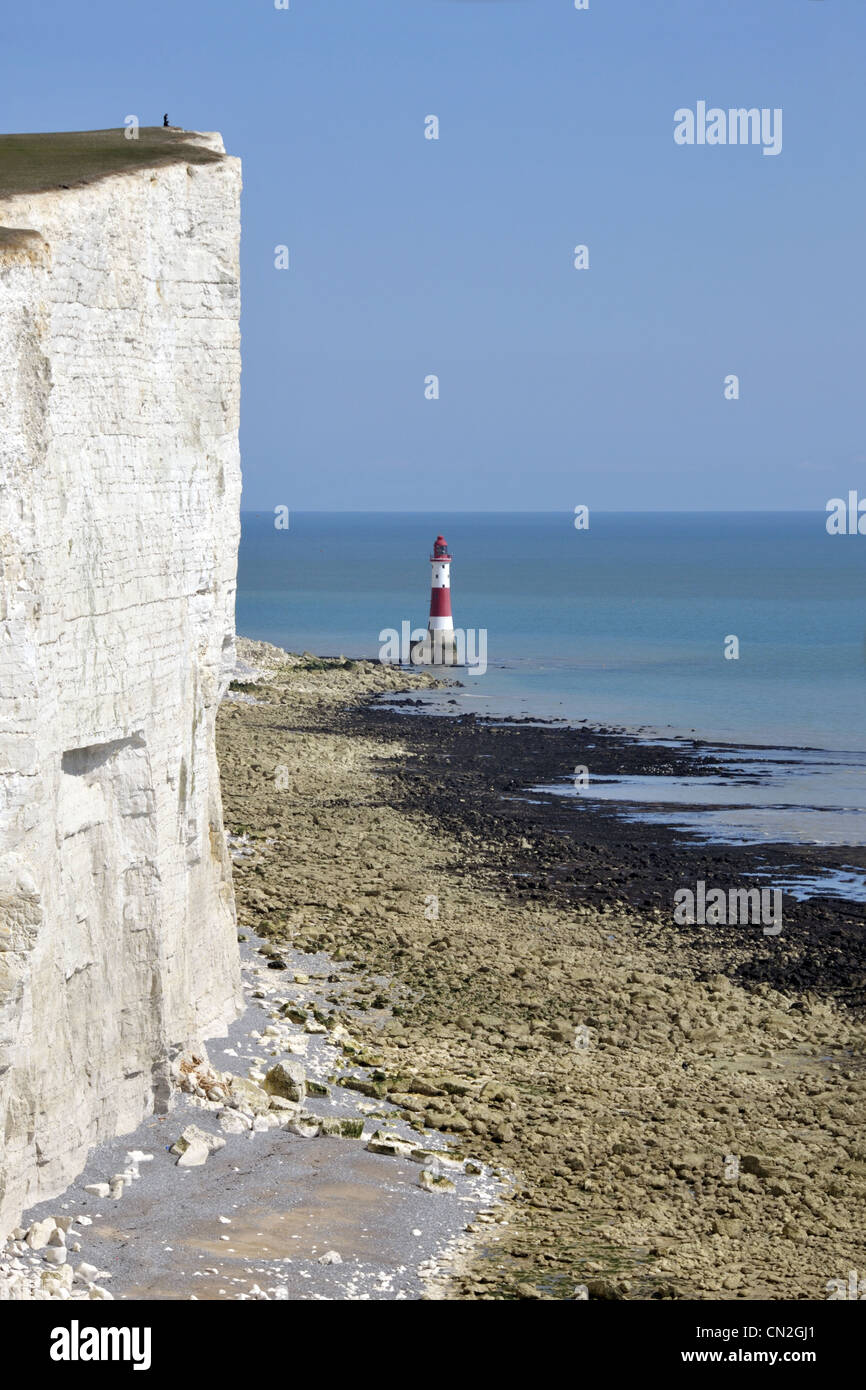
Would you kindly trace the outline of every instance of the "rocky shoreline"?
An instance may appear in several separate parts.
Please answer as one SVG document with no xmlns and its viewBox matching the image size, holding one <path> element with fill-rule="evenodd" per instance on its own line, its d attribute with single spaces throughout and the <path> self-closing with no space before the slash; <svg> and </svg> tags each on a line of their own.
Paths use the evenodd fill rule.
<svg viewBox="0 0 866 1390">
<path fill-rule="evenodd" d="M 677 750 L 648 748 L 623 734 L 487 724 L 471 717 L 449 720 L 384 708 L 375 697 L 430 684 L 430 677 L 357 662 L 289 657 L 264 644 L 243 643 L 242 655 L 265 675 L 237 688 L 220 714 L 219 737 L 226 824 L 256 845 L 256 863 L 234 873 L 240 920 L 281 949 L 319 950 L 353 967 L 352 1030 L 366 1047 L 371 1091 L 395 1104 L 407 1124 L 452 1133 L 470 1158 L 501 1165 L 515 1175 L 506 1235 L 487 1250 L 482 1244 L 447 1289 L 451 1298 L 826 1299 L 833 1283 L 866 1264 L 862 1237 L 866 1158 L 858 1123 L 863 1108 L 862 907 L 834 899 L 786 902 L 782 937 L 762 937 L 759 928 L 675 927 L 670 913 L 674 886 L 702 878 L 724 885 L 749 879 L 757 851 L 700 845 L 656 827 L 624 823 L 614 810 L 574 806 L 524 790 L 590 760 L 600 772 L 676 765 Z M 762 864 L 833 865 L 834 851 L 761 845 Z"/>
<path fill-rule="evenodd" d="M 721 770 L 695 747 L 651 747 L 619 731 L 436 717 L 419 710 L 413 691 L 436 685 L 430 674 L 284 652 L 241 640 L 239 671 L 217 721 L 225 819 L 234 871 L 246 1009 L 227 1037 L 173 1058 L 173 1107 L 92 1153 L 85 1171 L 63 1196 L 29 1211 L 0 1255 L 0 1299 L 408 1299 L 825 1300 L 865 1268 L 866 1154 L 863 1141 L 862 906 L 837 899 L 785 902 L 784 932 L 768 938 L 756 927 L 674 926 L 672 888 L 700 876 L 716 883 L 741 882 L 769 863 L 811 871 L 860 854 L 789 846 L 717 847 L 526 788 L 554 782 L 578 762 L 609 773 Z"/>
</svg>

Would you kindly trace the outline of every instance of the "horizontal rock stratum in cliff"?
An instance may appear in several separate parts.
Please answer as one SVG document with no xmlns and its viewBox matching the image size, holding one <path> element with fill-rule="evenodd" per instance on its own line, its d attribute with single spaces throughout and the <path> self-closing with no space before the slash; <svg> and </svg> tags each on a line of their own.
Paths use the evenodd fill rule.
<svg viewBox="0 0 866 1390">
<path fill-rule="evenodd" d="M 214 747 L 214 717 L 233 663 L 236 557 L 239 534 L 239 161 L 225 156 L 219 136 L 140 131 L 140 142 L 125 141 L 123 131 L 0 138 L 0 1134 L 0 1233 L 14 1224 L 22 1207 L 59 1192 L 81 1168 L 90 1145 L 134 1127 L 148 1108 L 168 1103 L 168 1054 L 178 1046 L 224 1031 L 240 1001 L 235 917 Z"/>
</svg>

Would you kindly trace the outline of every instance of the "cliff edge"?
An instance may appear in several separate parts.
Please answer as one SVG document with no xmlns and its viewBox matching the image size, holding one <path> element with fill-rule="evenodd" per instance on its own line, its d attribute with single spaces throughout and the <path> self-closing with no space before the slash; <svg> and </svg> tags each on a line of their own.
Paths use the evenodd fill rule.
<svg viewBox="0 0 866 1390">
<path fill-rule="evenodd" d="M 168 1104 L 168 1058 L 174 1049 L 223 1030 L 239 1009 L 240 982 L 230 867 L 226 853 L 214 742 L 214 716 L 233 664 L 236 558 L 239 535 L 239 161 L 225 156 L 219 136 L 144 132 L 140 145 L 117 132 L 0 137 L 0 994 L 0 1234 L 14 1224 L 22 1207 L 59 1192 L 79 1170 L 92 1144 L 133 1128 L 148 1109 Z"/>
</svg>

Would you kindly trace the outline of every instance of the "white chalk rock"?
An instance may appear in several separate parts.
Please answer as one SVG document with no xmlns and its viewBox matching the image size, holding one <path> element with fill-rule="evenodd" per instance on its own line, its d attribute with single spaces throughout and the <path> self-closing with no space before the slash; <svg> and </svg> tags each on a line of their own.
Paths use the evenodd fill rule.
<svg viewBox="0 0 866 1390">
<path fill-rule="evenodd" d="M 250 1127 L 249 1120 L 237 1111 L 227 1110 L 220 1114 L 218 1122 L 220 1129 L 226 1134 L 238 1134 L 246 1132 Z"/>
<path fill-rule="evenodd" d="M 172 1147 L 171 1152 L 182 1154 L 191 1143 L 203 1144 L 209 1153 L 215 1152 L 225 1147 L 226 1140 L 220 1136 L 211 1133 L 202 1129 L 195 1125 L 191 1125 L 186 1127 L 179 1138 Z"/>
<path fill-rule="evenodd" d="M 284 1126 L 286 1131 L 297 1136 L 309 1139 L 317 1137 L 320 1133 L 321 1123 L 317 1120 L 299 1117 L 289 1120 Z"/>
<path fill-rule="evenodd" d="M 178 1158 L 177 1166 L 186 1168 L 204 1165 L 209 1157 L 209 1149 L 204 1143 L 198 1140 L 192 1140 L 185 1148 Z"/>
<path fill-rule="evenodd" d="M 80 1173 L 92 1146 L 132 1130 L 169 1088 L 168 1050 L 178 1041 L 225 1035 L 241 1004 L 236 920 L 222 820 L 213 724 L 234 665 L 234 605 L 239 514 L 239 161 L 222 156 L 219 139 L 190 135 L 188 141 L 208 146 L 207 164 L 181 158 L 73 185 L 0 196 L 0 225 L 23 233 L 0 241 L 0 403 L 0 613 L 2 617 L 2 758 L 0 762 L 0 914 L 4 923 L 0 980 L 0 1110 L 9 1120 L 0 1149 L 0 1232 L 19 1221 L 21 1208 L 62 1190 Z"/>
<path fill-rule="evenodd" d="M 263 1088 L 269 1095 L 278 1096 L 293 1102 L 302 1102 L 306 1094 L 306 1085 L 304 1068 L 301 1064 L 292 1061 L 279 1062 L 269 1070 L 263 1082 Z"/>
<path fill-rule="evenodd" d="M 26 1234 L 26 1244 L 32 1250 L 39 1250 L 48 1245 L 51 1237 L 57 1229 L 56 1222 L 52 1216 L 32 1224 Z"/>
</svg>

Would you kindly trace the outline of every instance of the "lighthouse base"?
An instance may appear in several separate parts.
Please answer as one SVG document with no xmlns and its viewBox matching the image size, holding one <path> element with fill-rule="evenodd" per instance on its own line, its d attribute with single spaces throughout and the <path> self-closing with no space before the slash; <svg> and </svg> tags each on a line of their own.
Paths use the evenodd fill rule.
<svg viewBox="0 0 866 1390">
<path fill-rule="evenodd" d="M 464 656 L 458 650 L 458 645 L 453 629 L 437 629 L 426 633 L 424 639 L 411 647 L 411 661 L 413 665 L 453 666 L 463 664 Z"/>
</svg>

